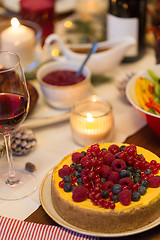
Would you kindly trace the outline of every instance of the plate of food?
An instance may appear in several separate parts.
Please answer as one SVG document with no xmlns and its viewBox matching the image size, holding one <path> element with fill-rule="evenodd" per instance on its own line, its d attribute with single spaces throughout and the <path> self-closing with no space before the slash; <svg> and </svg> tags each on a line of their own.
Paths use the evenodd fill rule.
<svg viewBox="0 0 160 240">
<path fill-rule="evenodd" d="M 62 161 L 48 173 L 41 184 L 40 193 L 40 198 L 43 208 L 51 218 L 59 224 L 74 231 L 83 233 L 89 235 L 103 237 L 119 237 L 132 235 L 144 232 L 160 224 L 160 212 L 158 211 L 160 191 L 160 175 L 159 177 L 160 162 L 159 157 L 146 149 L 135 145 L 114 143 L 106 143 L 102 144 L 95 144 L 76 151 L 64 157 Z M 100 169 L 100 161 L 103 162 Z M 93 162 L 93 156 L 95 157 Z"/>
</svg>

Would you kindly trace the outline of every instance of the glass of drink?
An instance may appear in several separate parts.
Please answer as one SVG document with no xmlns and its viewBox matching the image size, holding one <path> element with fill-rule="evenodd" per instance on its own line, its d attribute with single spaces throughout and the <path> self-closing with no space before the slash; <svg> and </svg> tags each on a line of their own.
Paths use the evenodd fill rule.
<svg viewBox="0 0 160 240">
<path fill-rule="evenodd" d="M 0 172 L 0 199 L 10 200 L 14 200 L 26 197 L 27 196 L 36 190 L 37 185 L 35 176 L 29 173 L 24 170 L 20 169 L 15 170 L 13 162 L 12 155 L 10 139 L 10 135 L 16 128 L 20 126 L 25 119 L 27 115 L 29 108 L 30 100 L 29 93 L 27 87 L 25 77 L 21 65 L 19 57 L 15 54 L 11 52 L 3 51 L 0 54 L 0 133 L 3 135 L 6 148 L 6 154 L 8 162 L 8 170 Z"/>
</svg>

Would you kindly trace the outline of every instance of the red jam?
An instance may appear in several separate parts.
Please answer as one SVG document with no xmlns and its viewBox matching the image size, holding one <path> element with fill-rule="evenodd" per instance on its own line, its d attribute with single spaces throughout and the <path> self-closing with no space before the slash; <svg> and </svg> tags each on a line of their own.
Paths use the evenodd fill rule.
<svg viewBox="0 0 160 240">
<path fill-rule="evenodd" d="M 64 86 L 73 85 L 78 83 L 84 80 L 85 79 L 84 75 L 81 74 L 80 76 L 76 76 L 76 72 L 75 71 L 63 70 L 56 70 L 58 71 L 55 71 L 48 73 L 45 77 L 44 76 L 42 80 L 47 83 L 51 85 L 60 86 Z"/>
</svg>

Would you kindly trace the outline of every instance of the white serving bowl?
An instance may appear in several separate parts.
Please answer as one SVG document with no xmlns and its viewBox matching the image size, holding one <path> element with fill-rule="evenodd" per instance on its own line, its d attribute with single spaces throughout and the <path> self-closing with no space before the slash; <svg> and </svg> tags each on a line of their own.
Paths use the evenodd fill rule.
<svg viewBox="0 0 160 240">
<path fill-rule="evenodd" d="M 71 108 L 75 102 L 81 99 L 86 96 L 89 91 L 90 87 L 90 83 L 91 75 L 90 70 L 86 67 L 83 68 L 82 74 L 84 75 L 85 79 L 82 81 L 78 83 L 72 85 L 64 86 L 58 86 L 52 85 L 47 83 L 42 80 L 48 73 L 58 70 L 65 70 L 78 71 L 80 67 L 80 64 L 76 62 L 68 61 L 53 61 L 45 64 L 40 67 L 37 72 L 37 79 L 40 85 L 41 90 L 44 96 L 47 103 L 51 106 L 56 108 L 63 109 Z"/>
<path fill-rule="evenodd" d="M 134 38 L 129 36 L 124 36 L 126 37 L 122 37 L 98 43 L 98 48 L 103 50 L 99 52 L 97 52 L 91 56 L 87 63 L 87 65 L 91 71 L 92 74 L 103 74 L 112 69 L 116 66 L 122 61 L 126 54 L 129 49 L 135 45 L 135 40 Z M 54 59 L 62 58 L 62 56 L 57 56 L 56 57 L 52 55 L 53 46 L 52 44 L 53 42 L 57 42 L 63 54 L 63 57 L 71 61 L 77 61 L 81 63 L 83 62 L 87 55 L 87 53 L 78 53 L 73 50 L 77 48 L 77 46 L 72 45 L 72 50 L 66 45 L 64 43 L 60 37 L 56 34 L 51 34 L 46 38 L 45 43 L 45 48 L 46 50 L 51 56 Z M 92 45 L 90 44 L 82 44 L 84 49 L 88 52 Z"/>
</svg>

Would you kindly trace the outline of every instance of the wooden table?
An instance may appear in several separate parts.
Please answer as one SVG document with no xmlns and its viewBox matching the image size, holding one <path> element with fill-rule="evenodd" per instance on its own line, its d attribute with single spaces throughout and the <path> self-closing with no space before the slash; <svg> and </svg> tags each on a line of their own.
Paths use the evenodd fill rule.
<svg viewBox="0 0 160 240">
<path fill-rule="evenodd" d="M 135 145 L 143 147 L 151 151 L 157 155 L 160 156 L 160 140 L 147 125 L 145 127 L 132 136 L 128 138 L 125 142 L 131 144 L 135 144 Z M 160 238 L 160 226 L 158 226 L 156 227 L 143 233 L 138 234 L 136 235 L 118 238 L 114 238 L 114 240 L 140 240 L 159 240 Z M 25 221 L 38 223 L 52 225 L 57 225 L 57 223 L 52 220 L 43 209 L 41 205 L 35 212 L 26 219 L 27 220 Z M 113 238 L 100 238 L 100 240 L 107 240 L 111 239 L 113 240 Z"/>
</svg>

